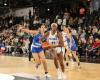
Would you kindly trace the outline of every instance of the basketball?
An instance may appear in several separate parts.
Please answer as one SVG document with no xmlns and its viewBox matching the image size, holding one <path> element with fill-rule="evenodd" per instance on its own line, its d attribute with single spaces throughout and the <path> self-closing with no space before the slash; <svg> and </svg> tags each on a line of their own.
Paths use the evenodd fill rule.
<svg viewBox="0 0 100 80">
<path fill-rule="evenodd" d="M 47 42 L 43 42 L 42 44 L 42 48 L 44 49 L 48 49 L 52 46 Z"/>
</svg>

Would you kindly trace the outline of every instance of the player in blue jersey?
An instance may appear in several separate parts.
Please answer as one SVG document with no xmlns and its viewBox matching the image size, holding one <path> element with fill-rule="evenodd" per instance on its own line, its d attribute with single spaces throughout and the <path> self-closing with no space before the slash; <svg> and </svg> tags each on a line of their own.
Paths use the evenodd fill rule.
<svg viewBox="0 0 100 80">
<path fill-rule="evenodd" d="M 36 63 L 35 68 L 37 69 L 42 62 L 44 69 L 46 78 L 47 77 L 49 77 L 47 67 L 46 59 L 45 58 L 44 51 L 42 47 L 41 41 L 40 40 L 44 34 L 44 33 L 46 30 L 46 26 L 44 24 L 40 26 L 39 25 L 35 27 L 37 28 L 34 30 L 25 29 L 24 26 L 20 25 L 19 25 L 18 29 L 22 31 L 27 33 L 32 34 L 34 35 L 33 40 L 31 47 L 31 51 L 33 56 L 35 60 L 35 65 Z"/>
<path fill-rule="evenodd" d="M 68 27 L 69 28 L 65 27 L 64 27 L 66 34 L 66 42 L 64 44 L 66 43 L 68 45 L 65 45 L 65 47 L 67 50 L 67 55 L 66 53 L 67 57 L 66 55 L 67 60 L 66 58 L 67 62 L 66 64 L 68 67 L 69 62 L 68 58 L 68 54 L 71 58 L 73 56 L 78 64 L 79 67 L 80 65 L 80 63 L 77 55 L 76 52 L 77 49 L 75 41 L 71 33 L 71 29 Z"/>
</svg>

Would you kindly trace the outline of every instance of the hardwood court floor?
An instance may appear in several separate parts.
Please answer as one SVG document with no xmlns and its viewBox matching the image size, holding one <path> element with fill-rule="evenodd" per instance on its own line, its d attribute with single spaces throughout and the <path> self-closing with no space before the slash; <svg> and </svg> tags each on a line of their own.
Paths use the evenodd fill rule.
<svg viewBox="0 0 100 80">
<path fill-rule="evenodd" d="M 26 74 L 26 75 L 28 74 L 35 75 L 34 64 L 35 63 L 31 61 L 30 63 L 27 58 L 21 57 L 4 56 L 0 56 L 0 73 L 13 74 L 22 74 L 22 75 Z M 68 78 L 68 80 L 100 80 L 100 64 L 86 63 L 81 63 L 81 67 L 83 68 L 79 69 L 78 69 L 74 66 L 73 70 L 72 68 L 68 68 L 70 69 L 66 68 L 66 75 Z M 57 80 L 56 77 L 57 79 L 57 74 L 55 73 L 57 73 L 52 60 L 47 60 L 49 72 L 49 74 L 53 77 L 55 78 L 52 80 Z M 43 68 L 41 64 L 39 72 L 37 73 L 43 76 L 44 72 L 43 74 Z"/>
</svg>

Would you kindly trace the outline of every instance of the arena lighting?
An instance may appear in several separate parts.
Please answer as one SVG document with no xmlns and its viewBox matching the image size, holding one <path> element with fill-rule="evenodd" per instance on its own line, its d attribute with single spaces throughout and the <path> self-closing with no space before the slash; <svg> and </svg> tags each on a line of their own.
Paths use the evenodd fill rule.
<svg viewBox="0 0 100 80">
<path fill-rule="evenodd" d="M 7 6 L 7 0 L 4 0 L 3 5 L 6 6 Z"/>
<path fill-rule="evenodd" d="M 4 6 L 7 6 L 7 3 L 4 3 Z"/>
<path fill-rule="evenodd" d="M 1 5 L 7 6 L 7 4 L 8 6 L 7 1 L 3 1 L 5 2 L 0 2 L 0 6 Z"/>
<path fill-rule="evenodd" d="M 49 7 L 47 10 L 48 11 L 50 11 Z"/>
</svg>

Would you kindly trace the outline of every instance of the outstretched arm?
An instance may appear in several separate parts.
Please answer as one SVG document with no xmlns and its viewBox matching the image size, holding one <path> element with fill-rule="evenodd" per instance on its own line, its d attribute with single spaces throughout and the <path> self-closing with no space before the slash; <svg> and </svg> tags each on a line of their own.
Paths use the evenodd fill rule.
<svg viewBox="0 0 100 80">
<path fill-rule="evenodd" d="M 18 25 L 18 29 L 24 32 L 31 34 L 37 34 L 39 32 L 36 30 L 30 30 L 21 25 Z"/>
</svg>

